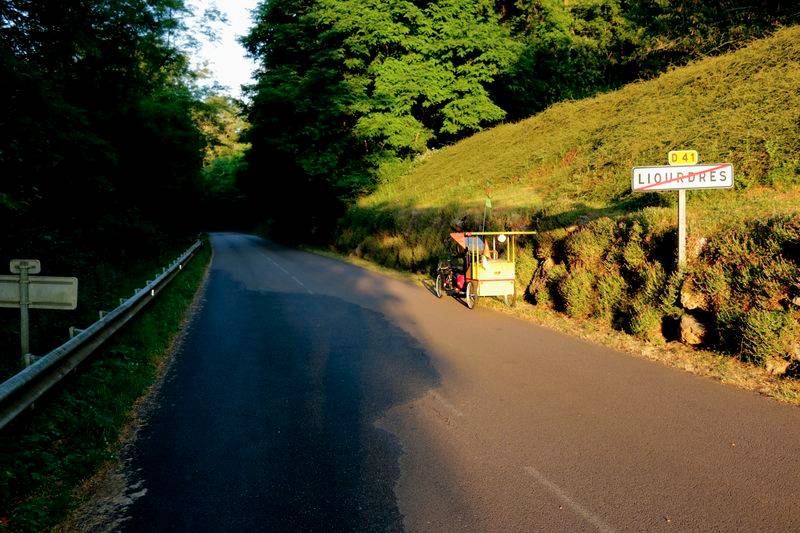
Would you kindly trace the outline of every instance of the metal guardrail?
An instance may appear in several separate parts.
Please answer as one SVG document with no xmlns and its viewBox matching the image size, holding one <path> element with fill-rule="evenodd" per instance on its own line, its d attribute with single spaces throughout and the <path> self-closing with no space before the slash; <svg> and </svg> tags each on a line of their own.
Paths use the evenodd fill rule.
<svg viewBox="0 0 800 533">
<path fill-rule="evenodd" d="M 184 265 L 203 244 L 198 240 L 158 276 L 144 287 L 138 290 L 129 298 L 121 301 L 117 308 L 104 315 L 96 322 L 87 328 L 82 330 L 65 343 L 40 358 L 34 363 L 0 385 L 0 430 L 4 427 L 64 377 L 133 317 L 178 274 Z"/>
</svg>

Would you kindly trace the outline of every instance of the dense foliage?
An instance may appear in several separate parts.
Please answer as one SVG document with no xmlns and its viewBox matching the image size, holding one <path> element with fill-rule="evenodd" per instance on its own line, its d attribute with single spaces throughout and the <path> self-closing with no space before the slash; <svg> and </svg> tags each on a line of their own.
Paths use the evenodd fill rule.
<svg viewBox="0 0 800 533">
<path fill-rule="evenodd" d="M 521 118 L 541 110 L 549 104 L 568 98 L 577 99 L 641 78 L 649 78 L 673 66 L 707 55 L 729 51 L 781 24 L 796 22 L 800 17 L 795 5 L 777 0 L 763 0 L 757 3 L 741 0 L 725 0 L 714 2 L 691 0 L 583 0 L 569 2 L 562 0 L 515 0 L 504 7 L 505 20 L 525 46 L 513 67 L 499 77 L 495 92 L 499 101 L 512 117 Z"/>
<path fill-rule="evenodd" d="M 73 243 L 77 235 L 91 232 L 93 240 L 107 228 L 118 237 L 120 228 L 136 229 L 152 223 L 173 226 L 180 221 L 174 207 L 195 192 L 204 142 L 192 115 L 196 100 L 187 85 L 188 75 L 186 56 L 170 43 L 178 38 L 183 0 L 72 0 L 68 2 L 41 2 L 26 0 L 3 0 L 0 4 L 0 152 L 0 223 L 16 230 L 4 236 L 3 249 L 31 253 L 43 240 Z"/>
<path fill-rule="evenodd" d="M 262 65 L 252 92 L 249 168 L 241 183 L 260 211 L 281 226 L 276 233 L 285 236 L 324 236 L 346 203 L 372 188 L 392 167 L 391 162 L 405 160 L 504 120 L 527 116 L 563 99 L 578 98 L 659 73 L 669 67 L 704 55 L 725 51 L 800 15 L 787 2 L 765 0 L 756 5 L 740 0 L 705 3 L 694 0 L 505 0 L 365 1 L 346 0 L 271 0 L 262 2 L 245 44 Z M 310 210 L 311 215 L 296 217 L 299 204 Z"/>
<path fill-rule="evenodd" d="M 72 0 L 66 1 L 0 0 L 0 227 L 0 265 L 15 257 L 41 259 L 44 274 L 79 276 L 80 285 L 79 309 L 73 313 L 58 311 L 33 313 L 32 350 L 41 354 L 63 340 L 67 325 L 85 325 L 96 319 L 98 309 L 108 309 L 124 280 L 134 275 L 141 264 L 184 246 L 188 234 L 197 227 L 196 212 L 188 217 L 185 206 L 197 203 L 206 140 L 195 121 L 199 103 L 193 87 L 186 56 L 178 47 L 185 39 L 181 21 L 186 13 L 182 0 Z M 3 308 L 0 313 L 0 374 L 18 366 L 18 311 Z"/>
</svg>

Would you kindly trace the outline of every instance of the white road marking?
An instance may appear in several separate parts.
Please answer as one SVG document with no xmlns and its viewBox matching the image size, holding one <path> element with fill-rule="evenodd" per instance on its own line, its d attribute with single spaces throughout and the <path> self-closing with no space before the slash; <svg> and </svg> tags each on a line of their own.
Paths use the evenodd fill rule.
<svg viewBox="0 0 800 533">
<path fill-rule="evenodd" d="M 296 277 L 283 267 L 275 261 L 272 257 L 262 250 L 257 250 L 276 267 L 287 275 L 310 294 L 312 295 L 315 293 L 310 289 L 302 282 Z"/>
<path fill-rule="evenodd" d="M 608 525 L 600 518 L 588 510 L 579 503 L 573 499 L 558 486 L 542 475 L 539 471 L 532 467 L 527 466 L 523 469 L 538 481 L 542 485 L 570 507 L 573 511 L 579 515 L 598 530 L 604 533 L 610 533 L 616 531 Z"/>
</svg>

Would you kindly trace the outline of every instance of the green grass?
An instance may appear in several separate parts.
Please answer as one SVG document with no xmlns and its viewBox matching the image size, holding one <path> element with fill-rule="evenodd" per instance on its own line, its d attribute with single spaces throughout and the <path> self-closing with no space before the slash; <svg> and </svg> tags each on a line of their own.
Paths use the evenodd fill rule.
<svg viewBox="0 0 800 533">
<path fill-rule="evenodd" d="M 210 246 L 205 245 L 187 266 L 142 313 L 127 325 L 105 346 L 82 365 L 60 388 L 37 403 L 35 409 L 5 429 L 0 444 L 0 529 L 14 531 L 37 531 L 48 529 L 62 521 L 79 502 L 75 489 L 103 464 L 115 458 L 120 446 L 120 433 L 131 419 L 132 406 L 154 381 L 160 366 L 168 352 L 202 279 L 211 254 Z"/>
<path fill-rule="evenodd" d="M 411 165 L 389 168 L 376 192 L 359 203 L 361 209 L 414 211 L 454 205 L 463 210 L 481 211 L 486 188 L 490 189 L 495 207 L 502 211 L 521 209 L 566 221 L 585 215 L 626 213 L 640 203 L 660 204 L 673 201 L 670 195 L 655 193 L 632 197 L 629 192 L 632 166 L 665 164 L 669 149 L 698 149 L 702 163 L 730 162 L 735 165 L 737 190 L 701 192 L 690 194 L 690 221 L 695 227 L 711 232 L 735 219 L 778 214 L 796 210 L 800 180 L 800 27 L 792 27 L 731 54 L 703 60 L 667 73 L 654 80 L 630 84 L 620 90 L 584 100 L 558 104 L 529 119 L 487 130 L 452 146 L 426 154 Z"/>
<path fill-rule="evenodd" d="M 603 95 L 579 101 L 561 103 L 518 123 L 501 125 L 410 162 L 384 167 L 378 189 L 351 208 L 341 220 L 335 243 L 338 250 L 394 268 L 429 272 L 437 260 L 452 253 L 447 232 L 481 228 L 485 194 L 490 194 L 494 207 L 486 229 L 536 229 L 539 235 L 522 242 L 521 256 L 532 265 L 517 274 L 531 304 L 567 313 L 572 318 L 597 320 L 657 345 L 678 339 L 680 318 L 688 312 L 709 330 L 702 346 L 778 372 L 789 364 L 785 376 L 795 375 L 800 360 L 800 244 L 800 27 L 795 25 L 725 56 L 709 58 Z M 689 192 L 688 197 L 688 268 L 685 274 L 675 272 L 677 193 L 630 193 L 631 167 L 666 164 L 668 150 L 697 149 L 702 163 L 734 163 L 736 189 Z"/>
</svg>

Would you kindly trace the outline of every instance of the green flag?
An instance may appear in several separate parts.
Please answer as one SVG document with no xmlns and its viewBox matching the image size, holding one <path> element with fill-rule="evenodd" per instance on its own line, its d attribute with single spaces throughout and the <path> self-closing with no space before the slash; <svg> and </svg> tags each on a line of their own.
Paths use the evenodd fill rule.
<svg viewBox="0 0 800 533">
<path fill-rule="evenodd" d="M 488 197 L 486 197 L 485 202 L 485 207 L 488 208 L 492 208 L 492 202 L 490 198 Z"/>
</svg>

